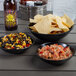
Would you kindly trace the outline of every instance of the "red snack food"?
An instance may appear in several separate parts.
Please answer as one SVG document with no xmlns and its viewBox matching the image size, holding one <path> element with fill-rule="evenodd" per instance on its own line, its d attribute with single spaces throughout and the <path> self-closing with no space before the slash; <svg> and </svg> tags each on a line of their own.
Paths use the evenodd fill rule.
<svg viewBox="0 0 76 76">
<path fill-rule="evenodd" d="M 15 49 L 15 47 L 12 47 L 12 49 Z"/>
<path fill-rule="evenodd" d="M 30 45 L 31 44 L 26 44 L 26 47 L 29 47 Z"/>
<path fill-rule="evenodd" d="M 55 60 L 60 60 L 68 58 L 71 56 L 72 56 L 72 51 L 71 53 L 70 47 L 65 47 L 65 49 L 62 45 L 54 44 L 53 45 L 49 45 L 51 46 L 47 45 L 38 50 L 39 56 L 41 56 L 43 58 Z"/>
</svg>

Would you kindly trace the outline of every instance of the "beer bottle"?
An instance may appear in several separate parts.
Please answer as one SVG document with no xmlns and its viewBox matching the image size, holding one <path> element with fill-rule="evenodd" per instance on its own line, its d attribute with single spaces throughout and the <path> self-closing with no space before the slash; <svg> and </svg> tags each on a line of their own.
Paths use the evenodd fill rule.
<svg viewBox="0 0 76 76">
<path fill-rule="evenodd" d="M 17 4 L 15 0 L 5 0 L 4 3 L 4 15 L 5 27 L 6 30 L 10 30 L 10 31 L 18 29 L 17 28 L 17 18 L 16 20 L 17 16 L 16 17 L 17 13 Z"/>
</svg>

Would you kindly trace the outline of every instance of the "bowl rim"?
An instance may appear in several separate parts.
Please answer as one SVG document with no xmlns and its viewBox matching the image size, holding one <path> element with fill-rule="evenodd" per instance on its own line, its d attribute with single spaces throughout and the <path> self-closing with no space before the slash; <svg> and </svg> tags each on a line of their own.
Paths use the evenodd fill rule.
<svg viewBox="0 0 76 76">
<path fill-rule="evenodd" d="M 75 24 L 70 28 L 69 27 L 69 31 L 57 34 L 44 34 L 32 31 L 33 30 L 29 28 L 29 26 L 28 27 L 31 32 L 42 35 L 47 35 L 56 36 L 64 34 L 69 32 L 73 29 Z M 30 25 L 31 24 L 33 23 L 28 24 Z"/>
<path fill-rule="evenodd" d="M 7 49 L 0 47 L 0 49 L 1 49 L 5 50 L 10 51 L 10 52 L 16 50 L 14 51 L 18 51 L 22 50 L 20 51 L 25 50 L 31 47 L 35 42 L 34 40 L 29 34 L 25 33 L 27 36 L 28 37 L 29 36 L 31 38 L 32 42 L 32 44 L 28 47 L 21 49 Z M 0 41 L 2 37 L 9 35 L 10 34 L 6 34 L 6 35 L 0 37 Z M 14 33 L 9 33 L 12 34 Z M 23 32 L 22 31 L 22 33 L 23 33 Z"/>
<path fill-rule="evenodd" d="M 37 50 L 37 55 L 38 57 L 47 61 L 55 61 L 53 62 L 63 61 L 67 60 L 73 57 L 75 53 L 75 50 L 69 45 L 65 43 L 55 42 L 48 42 L 44 43 L 40 45 L 39 46 Z M 49 45 L 50 44 L 63 44 L 70 47 L 72 54 L 73 55 L 65 59 L 59 60 L 53 60 L 44 58 L 39 56 L 38 51 L 39 48 L 43 46 L 41 45 L 47 46 L 45 45 Z"/>
</svg>

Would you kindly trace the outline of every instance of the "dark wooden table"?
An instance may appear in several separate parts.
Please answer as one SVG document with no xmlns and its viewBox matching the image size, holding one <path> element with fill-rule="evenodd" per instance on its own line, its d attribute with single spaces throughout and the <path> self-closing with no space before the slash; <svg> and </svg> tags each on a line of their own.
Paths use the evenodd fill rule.
<svg viewBox="0 0 76 76">
<path fill-rule="evenodd" d="M 7 53 L 0 49 L 0 76 L 58 76 L 56 75 L 61 76 L 76 76 L 76 53 L 73 58 L 65 64 L 61 66 L 54 66 L 46 63 L 40 60 L 36 55 L 36 53 L 38 45 L 42 44 L 41 43 L 41 41 L 34 37 L 29 31 L 27 27 L 27 26 L 29 23 L 24 20 L 21 20 L 19 17 L 18 20 L 18 29 L 16 31 L 12 31 L 13 32 L 23 32 L 27 33 L 33 37 L 35 41 L 36 41 L 34 45 L 23 54 L 19 55 L 14 55 Z M 68 35 L 64 38 L 59 41 L 59 42 L 63 42 L 68 44 L 71 45 L 76 51 L 76 25 L 75 25 L 73 30 L 71 31 L 69 35 Z M 12 32 L 10 31 L 5 31 L 4 22 L 3 14 L 4 13 L 0 12 L 0 36 L 4 36 L 3 35 L 11 33 Z"/>
</svg>

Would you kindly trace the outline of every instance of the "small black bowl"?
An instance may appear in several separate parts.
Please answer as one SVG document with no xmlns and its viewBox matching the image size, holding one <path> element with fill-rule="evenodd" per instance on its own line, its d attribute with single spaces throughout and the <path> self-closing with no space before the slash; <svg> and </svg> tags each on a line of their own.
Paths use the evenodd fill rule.
<svg viewBox="0 0 76 76">
<path fill-rule="evenodd" d="M 28 27 L 32 34 L 35 36 L 39 39 L 43 40 L 44 41 L 49 41 L 47 42 L 51 41 L 49 42 L 55 42 L 63 38 L 70 33 L 70 32 L 73 28 L 73 26 L 72 26 L 69 31 L 63 33 L 57 34 L 43 34 L 32 31 L 33 30 Z M 32 26 L 36 23 L 30 23 L 29 26 Z"/>
<path fill-rule="evenodd" d="M 32 45 L 29 46 L 29 47 L 22 49 L 6 49 L 2 47 L 0 48 L 6 52 L 13 54 L 22 54 L 23 53 L 28 49 L 34 44 L 34 41 L 30 35 L 26 34 L 26 35 L 30 37 L 32 41 Z M 0 41 L 1 43 L 1 38 L 3 37 L 5 36 L 2 36 L 2 37 L 0 37 Z"/>
<path fill-rule="evenodd" d="M 50 42 L 42 44 L 38 47 L 41 48 L 47 45 L 57 44 L 61 45 L 65 48 L 66 47 L 70 47 L 70 48 L 72 52 L 72 56 L 66 59 L 60 60 L 52 60 L 40 57 L 38 53 L 38 50 L 37 52 L 37 56 L 42 60 L 50 64 L 57 65 L 61 65 L 65 63 L 73 57 L 75 53 L 75 50 L 71 47 L 68 45 L 64 43 L 55 43 Z"/>
</svg>

